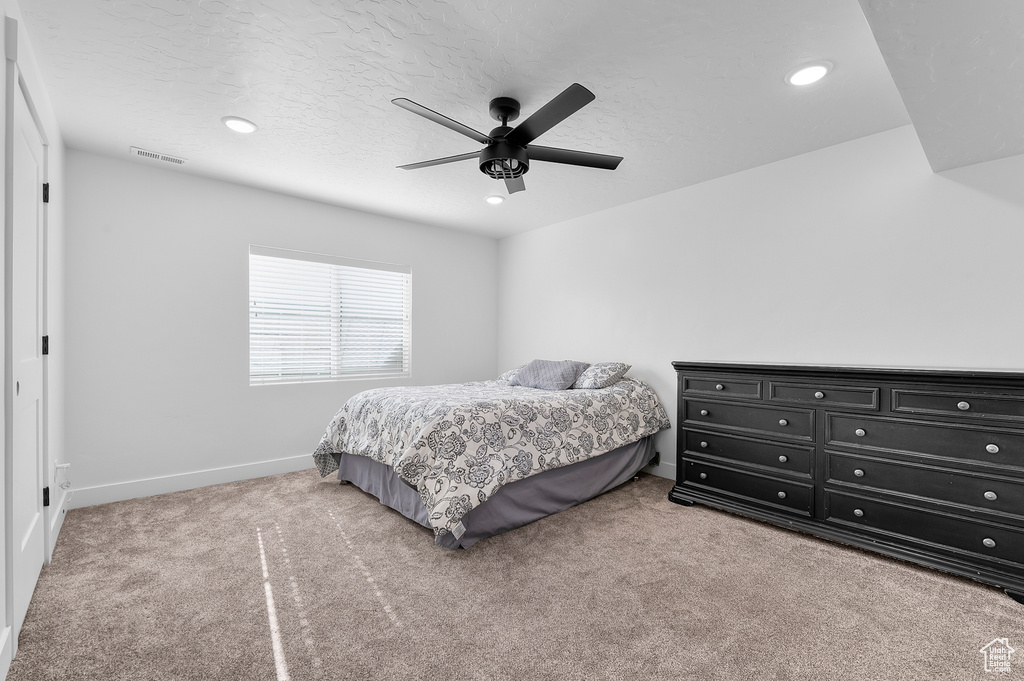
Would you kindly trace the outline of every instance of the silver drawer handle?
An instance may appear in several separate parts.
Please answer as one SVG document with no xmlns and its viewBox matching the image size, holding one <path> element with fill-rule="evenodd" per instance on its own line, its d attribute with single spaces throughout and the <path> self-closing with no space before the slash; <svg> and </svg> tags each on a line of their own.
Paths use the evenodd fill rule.
<svg viewBox="0 0 1024 681">
<path fill-rule="evenodd" d="M 859 509 L 854 509 L 853 514 L 857 517 L 862 517 L 864 516 L 864 512 L 863 510 L 858 508 Z"/>
<path fill-rule="evenodd" d="M 788 421 L 785 419 L 780 419 L 779 421 L 779 425 L 782 426 L 786 426 L 788 425 Z"/>
<path fill-rule="evenodd" d="M 856 477 L 863 477 L 865 473 L 862 469 L 855 469 L 853 472 Z"/>
<path fill-rule="evenodd" d="M 816 391 L 813 396 L 817 399 L 823 399 L 825 395 L 824 393 L 820 391 Z"/>
<path fill-rule="evenodd" d="M 779 491 L 778 493 L 778 497 L 781 499 L 785 499 L 787 496 L 786 492 L 782 491 Z"/>
<path fill-rule="evenodd" d="M 780 462 L 785 463 L 788 461 L 788 457 L 785 455 L 781 455 L 777 458 Z"/>
<path fill-rule="evenodd" d="M 866 431 L 863 429 L 859 428 L 855 430 L 855 435 L 859 437 L 862 437 L 866 435 Z"/>
<path fill-rule="evenodd" d="M 988 453 L 995 454 L 999 452 L 1000 448 L 995 444 L 988 444 L 985 449 Z"/>
<path fill-rule="evenodd" d="M 987 491 L 984 493 L 984 497 L 986 500 L 993 501 L 998 499 L 998 494 L 993 491 Z"/>
<path fill-rule="evenodd" d="M 970 403 L 965 401 L 962 401 L 958 402 L 957 407 L 960 410 L 965 411 L 970 409 Z"/>
<path fill-rule="evenodd" d="M 990 538 L 984 538 L 982 542 L 985 547 L 990 548 L 994 548 L 996 545 L 996 541 Z"/>
<path fill-rule="evenodd" d="M 716 384 L 715 389 L 720 391 L 724 389 L 724 386 L 721 384 Z"/>
<path fill-rule="evenodd" d="M 708 442 L 704 441 L 701 441 L 700 443 L 700 447 L 703 448 L 707 448 L 708 446 Z"/>
<path fill-rule="evenodd" d="M 702 473 L 699 474 L 700 479 L 705 479 L 707 478 L 707 474 L 702 472 Z"/>
<path fill-rule="evenodd" d="M 706 416 L 709 414 L 708 410 L 701 410 L 699 415 Z"/>
</svg>

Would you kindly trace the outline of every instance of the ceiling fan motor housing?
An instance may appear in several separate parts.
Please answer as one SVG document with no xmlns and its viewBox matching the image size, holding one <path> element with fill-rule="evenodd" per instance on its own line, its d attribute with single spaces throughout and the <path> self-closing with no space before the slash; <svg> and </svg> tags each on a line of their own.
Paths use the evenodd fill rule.
<svg viewBox="0 0 1024 681">
<path fill-rule="evenodd" d="M 526 149 L 524 147 L 512 144 L 501 139 L 497 140 L 483 149 L 480 155 L 480 168 L 482 172 L 495 179 L 507 180 L 519 178 L 529 170 L 529 161 Z"/>
</svg>

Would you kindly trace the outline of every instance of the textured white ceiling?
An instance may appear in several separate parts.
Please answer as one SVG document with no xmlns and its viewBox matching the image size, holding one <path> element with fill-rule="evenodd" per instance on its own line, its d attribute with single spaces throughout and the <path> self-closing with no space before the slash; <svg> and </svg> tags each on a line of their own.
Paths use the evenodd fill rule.
<svg viewBox="0 0 1024 681">
<path fill-rule="evenodd" d="M 496 0 L 19 0 L 68 146 L 127 159 L 131 145 L 188 159 L 179 169 L 376 212 L 502 237 L 907 124 L 910 119 L 871 31 L 908 19 L 895 3 L 869 3 L 865 11 L 879 23 L 869 26 L 858 0 L 690 0 Z M 479 144 L 390 104 L 391 98 L 406 97 L 486 133 L 496 124 L 486 113 L 490 98 L 506 95 L 521 100 L 524 118 L 575 81 L 594 91 L 598 99 L 539 139 L 537 143 L 625 156 L 616 172 L 536 162 L 524 178 L 528 189 L 494 208 L 482 200 L 492 193 L 505 194 L 503 184 L 484 176 L 471 161 L 413 171 L 396 170 L 397 165 L 478 150 Z M 796 66 L 814 59 L 829 59 L 836 67 L 827 80 L 800 90 L 784 84 L 783 76 Z M 255 120 L 261 130 L 247 137 L 230 132 L 219 121 L 226 114 Z M 928 76 L 910 72 L 904 96 Z M 914 67 L 921 47 L 899 58 Z"/>
<path fill-rule="evenodd" d="M 1020 0 L 987 0 L 967 3 L 962 0 L 861 0 L 862 6 L 891 71 L 933 170 L 937 172 L 978 162 L 1024 153 L 1024 3 Z"/>
</svg>

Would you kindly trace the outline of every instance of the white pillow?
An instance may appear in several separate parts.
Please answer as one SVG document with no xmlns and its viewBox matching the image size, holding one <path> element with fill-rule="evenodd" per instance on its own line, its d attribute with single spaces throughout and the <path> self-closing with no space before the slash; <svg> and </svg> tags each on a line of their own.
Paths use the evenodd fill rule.
<svg viewBox="0 0 1024 681">
<path fill-rule="evenodd" d="M 520 365 L 512 369 L 508 370 L 499 376 L 496 380 L 503 381 L 511 381 L 514 377 L 525 365 Z"/>
<path fill-rule="evenodd" d="M 578 377 L 572 386 L 573 389 L 598 389 L 608 387 L 619 381 L 630 369 L 632 365 L 621 363 L 597 363 L 591 365 Z"/>
</svg>

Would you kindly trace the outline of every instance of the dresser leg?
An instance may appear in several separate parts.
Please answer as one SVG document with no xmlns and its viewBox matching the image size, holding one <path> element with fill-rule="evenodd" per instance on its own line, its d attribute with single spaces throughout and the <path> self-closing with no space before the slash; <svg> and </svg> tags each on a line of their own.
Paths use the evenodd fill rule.
<svg viewBox="0 0 1024 681">
<path fill-rule="evenodd" d="M 1007 596 L 1019 603 L 1024 604 L 1024 593 L 1012 591 L 1008 589 L 1004 590 L 1004 591 Z"/>
</svg>

